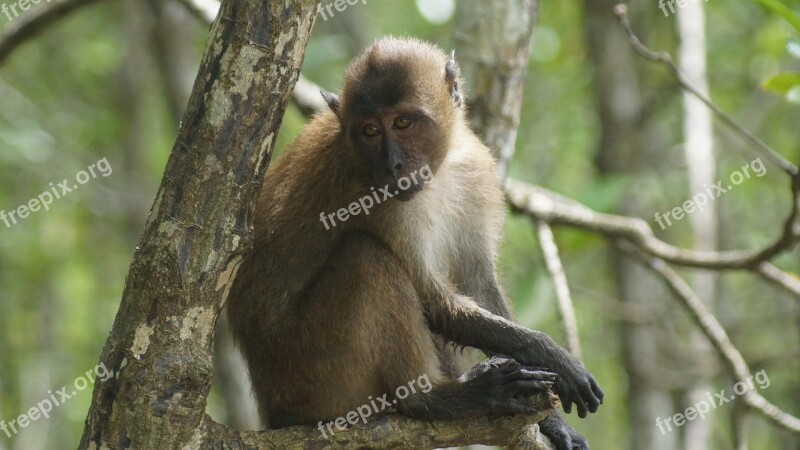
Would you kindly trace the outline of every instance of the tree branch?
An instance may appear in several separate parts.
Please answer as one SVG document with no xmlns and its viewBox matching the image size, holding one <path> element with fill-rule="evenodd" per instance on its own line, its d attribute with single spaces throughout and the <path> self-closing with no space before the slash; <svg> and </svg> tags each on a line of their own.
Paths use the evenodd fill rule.
<svg viewBox="0 0 800 450">
<path fill-rule="evenodd" d="M 529 215 L 535 220 L 542 220 L 550 224 L 570 226 L 598 233 L 612 239 L 625 239 L 651 255 L 672 263 L 689 267 L 724 270 L 738 269 L 756 271 L 766 261 L 765 257 L 776 254 L 775 247 L 784 252 L 796 243 L 796 237 L 789 240 L 790 244 L 786 245 L 783 237 L 763 250 L 755 251 L 740 250 L 730 251 L 701 251 L 684 249 L 667 243 L 655 237 L 649 225 L 642 219 L 595 212 L 589 208 L 575 201 L 543 188 L 508 179 L 505 189 L 508 201 L 513 211 Z M 762 275 L 777 285 L 800 297 L 800 287 L 786 280 L 789 275 L 777 276 L 774 272 L 779 269 L 768 269 L 762 269 L 770 275 Z"/>
<path fill-rule="evenodd" d="M 568 283 L 551 228 L 544 220 L 536 220 L 536 226 L 538 239 L 549 275 L 554 284 L 560 314 L 562 330 L 565 336 L 568 350 L 581 361 L 581 349 L 575 312 L 569 289 Z"/>
<path fill-rule="evenodd" d="M 666 264 L 663 260 L 647 255 L 625 241 L 617 243 L 620 248 L 639 259 L 648 268 L 663 279 L 668 287 L 679 300 L 705 335 L 714 346 L 727 364 L 730 371 L 736 379 L 746 385 L 751 376 L 751 371 L 742 355 L 733 344 L 722 326 L 708 309 L 703 301 L 680 276 L 675 270 Z M 777 425 L 795 433 L 800 433 L 800 419 L 785 412 L 767 400 L 756 391 L 752 389 L 748 389 L 743 396 L 745 403 L 755 411 L 759 413 Z"/>
<path fill-rule="evenodd" d="M 177 0 L 197 18 L 209 24 L 213 22 L 218 12 L 220 5 L 219 1 L 215 0 Z"/>
<path fill-rule="evenodd" d="M 724 123 L 730 127 L 764 154 L 791 176 L 798 176 L 798 168 L 783 157 L 776 151 L 730 117 L 715 104 L 699 89 L 695 87 L 675 64 L 670 54 L 664 51 L 656 52 L 646 47 L 632 31 L 627 15 L 627 5 L 618 3 L 614 10 L 629 42 L 634 50 L 641 56 L 650 61 L 663 63 L 684 90 L 689 92 L 701 101 Z"/>
<path fill-rule="evenodd" d="M 410 419 L 397 414 L 383 415 L 370 420 L 364 425 L 357 425 L 341 432 L 333 426 L 334 436 L 322 435 L 318 428 L 303 426 L 273 430 L 240 432 L 221 425 L 206 417 L 200 433 L 204 436 L 202 448 L 232 449 L 249 448 L 279 448 L 284 449 L 333 448 L 346 450 L 371 449 L 409 449 L 457 447 L 477 444 L 499 446 L 507 448 L 546 450 L 546 438 L 539 433 L 536 423 L 545 418 L 549 411 L 559 407 L 558 397 L 544 392 L 534 396 L 531 400 L 542 412 L 532 415 L 519 415 L 511 417 L 478 418 L 455 421 L 445 421 L 427 422 Z"/>
<path fill-rule="evenodd" d="M 3 32 L 0 36 L 0 67 L 5 62 L 10 54 L 21 44 L 39 35 L 49 26 L 82 7 L 90 4 L 98 0 L 54 0 L 35 7 L 16 18 Z"/>
<path fill-rule="evenodd" d="M 693 95 L 705 104 L 718 118 L 779 166 L 791 179 L 792 208 L 789 215 L 785 221 L 782 234 L 774 243 L 757 252 L 752 252 L 748 255 L 741 253 L 736 263 L 742 268 L 754 271 L 760 274 L 766 279 L 788 290 L 796 295 L 800 295 L 800 282 L 792 283 L 789 277 L 778 274 L 773 266 L 761 268 L 762 264 L 784 251 L 791 249 L 800 238 L 800 172 L 797 167 L 786 160 L 777 152 L 735 121 L 715 104 L 700 90 L 693 85 L 674 63 L 669 53 L 665 52 L 656 52 L 646 47 L 633 32 L 627 17 L 627 6 L 619 3 L 615 8 L 615 13 L 626 36 L 633 49 L 644 58 L 651 61 L 663 63 L 682 88 Z"/>
<path fill-rule="evenodd" d="M 301 74 L 295 87 L 292 98 L 294 104 L 300 109 L 301 113 L 307 117 L 311 116 L 315 113 L 323 110 L 328 107 L 320 93 L 321 89 L 319 86 L 307 79 Z"/>
</svg>

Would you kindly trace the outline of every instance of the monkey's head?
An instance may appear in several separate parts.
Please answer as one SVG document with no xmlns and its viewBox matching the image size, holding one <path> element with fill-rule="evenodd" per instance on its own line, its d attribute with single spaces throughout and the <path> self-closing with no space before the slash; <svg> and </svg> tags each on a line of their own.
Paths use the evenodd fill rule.
<svg viewBox="0 0 800 450">
<path fill-rule="evenodd" d="M 455 124 L 463 119 L 463 99 L 460 90 L 459 70 L 452 55 L 448 56 L 441 49 L 419 40 L 392 38 L 385 38 L 376 42 L 350 64 L 346 72 L 341 96 L 323 92 L 326 101 L 339 120 L 343 137 L 349 150 L 355 153 L 367 178 L 366 183 L 370 186 L 390 185 L 390 190 L 401 192 L 393 198 L 406 201 L 414 197 L 432 177 L 424 174 L 434 175 L 446 156 Z"/>
</svg>

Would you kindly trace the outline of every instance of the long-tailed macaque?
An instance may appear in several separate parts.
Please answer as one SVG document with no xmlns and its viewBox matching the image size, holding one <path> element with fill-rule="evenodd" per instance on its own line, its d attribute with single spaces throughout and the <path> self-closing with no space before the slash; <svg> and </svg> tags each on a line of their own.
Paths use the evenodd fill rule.
<svg viewBox="0 0 800 450">
<path fill-rule="evenodd" d="M 425 376 L 432 388 L 388 403 L 400 414 L 425 420 L 452 419 L 478 415 L 530 413 L 524 395 L 553 386 L 568 414 L 574 404 L 580 417 L 596 411 L 604 395 L 589 371 L 548 336 L 514 323 L 496 278 L 495 260 L 504 216 L 504 200 L 495 175 L 495 164 L 489 151 L 467 124 L 456 61 L 431 44 L 411 39 L 386 38 L 376 42 L 347 67 L 341 95 L 322 93 L 330 109 L 317 115 L 267 172 L 256 210 L 254 248 L 246 255 L 230 294 L 228 307 L 232 330 L 245 357 L 263 421 L 271 429 L 307 423 L 332 432 L 331 421 Z M 584 440 L 554 414 L 542 423 L 542 429 L 564 450 L 589 448 Z M 476 348 L 496 357 L 463 375 L 455 372 L 456 353 L 441 341 Z"/>
</svg>

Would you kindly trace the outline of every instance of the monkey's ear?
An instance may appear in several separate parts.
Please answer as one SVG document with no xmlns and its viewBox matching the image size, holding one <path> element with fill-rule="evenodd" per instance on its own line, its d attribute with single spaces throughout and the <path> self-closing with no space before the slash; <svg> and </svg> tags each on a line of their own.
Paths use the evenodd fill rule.
<svg viewBox="0 0 800 450">
<path fill-rule="evenodd" d="M 462 106 L 463 98 L 460 92 L 458 77 L 459 79 L 460 70 L 455 60 L 455 50 L 451 50 L 450 57 L 445 66 L 445 79 L 448 85 L 451 97 L 456 107 Z"/>
<path fill-rule="evenodd" d="M 320 90 L 321 95 L 331 110 L 335 113 L 338 118 L 340 113 L 339 110 L 340 102 L 339 98 L 336 94 L 322 90 Z"/>
</svg>

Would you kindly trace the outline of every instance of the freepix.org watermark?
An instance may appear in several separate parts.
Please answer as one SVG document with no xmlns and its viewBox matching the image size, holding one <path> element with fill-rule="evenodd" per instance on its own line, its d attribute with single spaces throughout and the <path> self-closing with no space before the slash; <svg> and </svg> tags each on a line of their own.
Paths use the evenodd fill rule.
<svg viewBox="0 0 800 450">
<path fill-rule="evenodd" d="M 671 14 L 676 14 L 676 6 L 679 8 L 683 8 L 690 2 L 697 2 L 701 0 L 659 0 L 658 6 L 667 18 Z M 669 13 L 667 12 L 667 8 L 669 8 Z M 706 2 L 709 0 L 702 0 Z"/>
<path fill-rule="evenodd" d="M 0 420 L 0 429 L 9 439 L 34 422 L 42 418 L 49 418 L 54 408 L 61 405 L 71 398 L 75 397 L 79 391 L 83 391 L 94 383 L 98 377 L 103 383 L 114 375 L 106 367 L 102 362 L 94 368 L 88 371 L 82 376 L 78 377 L 73 383 L 74 390 L 68 393 L 68 387 L 64 386 L 55 392 L 50 390 L 46 391 L 49 396 L 38 402 L 36 406 L 30 408 L 29 410 L 10 421 Z"/>
<path fill-rule="evenodd" d="M 658 417 L 656 420 L 656 425 L 659 429 L 662 435 L 673 430 L 672 425 L 676 427 L 681 427 L 686 423 L 700 417 L 702 421 L 706 419 L 706 414 L 724 404 L 733 401 L 738 396 L 744 395 L 746 392 L 755 390 L 754 379 L 759 389 L 763 390 L 770 386 L 770 381 L 764 369 L 754 375 L 750 375 L 747 379 L 737 382 L 733 387 L 734 395 L 727 396 L 725 389 L 711 395 L 711 393 L 707 393 L 708 401 L 704 400 L 698 401 L 692 406 L 687 407 L 682 413 L 677 413 L 665 419 Z"/>
<path fill-rule="evenodd" d="M 321 3 L 318 6 L 317 11 L 320 16 L 322 16 L 323 20 L 326 21 L 331 17 L 335 16 L 336 13 L 332 10 L 334 9 L 339 12 L 343 12 L 348 6 L 352 6 L 360 2 L 365 5 L 367 4 L 367 0 L 335 0 L 323 6 Z"/>
<path fill-rule="evenodd" d="M 387 398 L 389 394 L 385 394 L 380 397 L 374 399 L 369 395 L 368 402 L 347 413 L 345 415 L 327 423 L 319 422 L 318 427 L 323 438 L 328 438 L 327 430 L 331 437 L 335 434 L 333 428 L 342 431 L 346 430 L 348 424 L 355 425 L 360 421 L 365 425 L 369 417 L 397 405 L 398 401 L 417 393 L 416 387 L 413 385 L 416 383 L 422 393 L 427 393 L 432 389 L 432 385 L 426 373 L 416 379 L 408 382 L 408 388 L 404 384 L 395 389 L 395 398 L 391 400 Z"/>
<path fill-rule="evenodd" d="M 725 187 L 722 186 L 723 182 L 721 179 L 712 185 L 704 185 L 705 191 L 694 195 L 691 199 L 687 200 L 680 206 L 675 207 L 668 211 L 662 214 L 658 212 L 655 213 L 655 219 L 663 231 L 667 227 L 672 225 L 673 221 L 678 221 L 697 210 L 703 211 L 708 203 L 726 193 L 744 181 L 751 178 L 751 170 L 757 177 L 761 177 L 766 173 L 766 169 L 760 158 L 757 158 L 731 174 L 729 178 L 730 184 Z"/>
<path fill-rule="evenodd" d="M 20 12 L 16 11 L 18 7 L 20 11 L 26 11 L 30 9 L 33 4 L 38 4 L 43 0 L 17 0 L 16 2 L 12 2 L 10 6 L 5 3 L 0 4 L 0 10 L 7 18 L 10 21 L 19 16 Z M 52 0 L 44 0 L 48 3 Z"/>
<path fill-rule="evenodd" d="M 320 219 L 326 230 L 330 230 L 332 225 L 334 228 L 337 224 L 335 219 L 338 219 L 340 223 L 346 221 L 352 216 L 359 215 L 362 211 L 369 216 L 371 208 L 400 193 L 400 191 L 391 192 L 388 184 L 376 191 L 374 187 L 370 188 L 371 193 L 366 195 L 357 201 L 353 202 L 346 208 L 341 208 L 334 213 L 327 214 L 324 212 L 320 212 Z M 398 188 L 403 191 L 415 186 L 419 185 L 417 174 L 424 182 L 430 182 L 433 178 L 433 173 L 427 164 L 418 170 L 411 172 L 408 177 L 401 177 L 398 181 Z"/>
<path fill-rule="evenodd" d="M 100 160 L 88 166 L 86 170 L 82 170 L 75 175 L 75 183 L 70 183 L 70 179 L 65 179 L 61 182 L 55 184 L 51 181 L 49 184 L 50 189 L 48 189 L 26 203 L 8 211 L 0 210 L 0 220 L 8 228 L 27 218 L 30 214 L 43 210 L 48 211 L 50 206 L 54 201 L 63 197 L 75 190 L 81 185 L 85 184 L 101 175 L 107 177 L 112 174 L 112 168 L 105 157 Z"/>
</svg>

